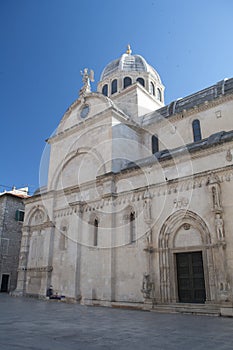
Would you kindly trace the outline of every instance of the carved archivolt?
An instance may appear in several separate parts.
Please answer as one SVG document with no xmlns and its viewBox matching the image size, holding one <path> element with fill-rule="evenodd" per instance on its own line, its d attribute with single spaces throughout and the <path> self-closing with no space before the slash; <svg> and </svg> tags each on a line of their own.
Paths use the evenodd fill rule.
<svg viewBox="0 0 233 350">
<path fill-rule="evenodd" d="M 211 237 L 207 226 L 203 220 L 196 214 L 190 211 L 184 210 L 179 210 L 171 215 L 162 226 L 158 239 L 159 254 L 160 274 L 160 295 L 162 303 L 167 303 L 176 300 L 175 292 L 174 263 L 172 250 L 175 248 L 175 240 L 176 234 L 180 228 L 189 225 L 194 227 L 200 233 L 201 239 L 201 244 L 200 249 L 204 250 L 211 245 Z M 178 249 L 182 249 L 182 247 Z"/>
<path fill-rule="evenodd" d="M 39 206 L 37 205 L 36 207 L 32 208 L 28 215 L 28 220 L 24 223 L 30 227 L 42 225 L 49 221 L 48 215 L 44 207 L 43 206 Z M 28 221 L 28 225 L 27 223 Z"/>
<path fill-rule="evenodd" d="M 159 248 L 174 248 L 174 244 L 173 246 L 175 235 L 179 228 L 185 224 L 190 224 L 196 228 L 197 228 L 201 235 L 203 244 L 211 244 L 211 239 L 209 231 L 205 223 L 202 218 L 201 218 L 195 213 L 188 210 L 179 210 L 171 215 L 166 221 L 163 225 L 159 235 Z"/>
</svg>

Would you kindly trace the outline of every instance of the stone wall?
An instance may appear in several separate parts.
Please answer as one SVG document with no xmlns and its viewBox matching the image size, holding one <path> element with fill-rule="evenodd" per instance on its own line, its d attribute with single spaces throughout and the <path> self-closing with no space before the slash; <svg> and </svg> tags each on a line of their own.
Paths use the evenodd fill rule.
<svg viewBox="0 0 233 350">
<path fill-rule="evenodd" d="M 24 210 L 24 205 L 22 199 L 13 195 L 5 194 L 0 197 L 0 283 L 2 283 L 2 275 L 4 274 L 9 275 L 8 291 L 12 291 L 16 288 L 17 278 L 17 272 L 22 232 L 22 222 L 16 221 L 15 217 L 16 213 L 16 210 Z"/>
</svg>

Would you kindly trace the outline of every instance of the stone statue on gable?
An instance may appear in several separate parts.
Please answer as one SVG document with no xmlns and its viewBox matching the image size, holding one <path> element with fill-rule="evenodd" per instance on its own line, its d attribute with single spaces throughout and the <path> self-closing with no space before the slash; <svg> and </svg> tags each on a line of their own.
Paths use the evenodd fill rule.
<svg viewBox="0 0 233 350">
<path fill-rule="evenodd" d="M 90 82 L 94 82 L 94 72 L 91 68 L 89 74 L 88 72 L 88 68 L 84 68 L 84 70 L 82 71 L 80 71 L 82 77 L 82 81 L 84 85 L 83 86 L 80 91 L 80 96 L 91 92 L 91 89 Z"/>
</svg>

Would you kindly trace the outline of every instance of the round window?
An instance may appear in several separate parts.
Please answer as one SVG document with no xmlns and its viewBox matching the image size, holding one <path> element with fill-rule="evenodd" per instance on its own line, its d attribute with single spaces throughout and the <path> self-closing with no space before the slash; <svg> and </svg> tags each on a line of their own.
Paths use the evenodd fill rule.
<svg viewBox="0 0 233 350">
<path fill-rule="evenodd" d="M 81 118 L 86 118 L 89 112 L 89 105 L 84 105 L 82 109 L 80 114 Z"/>
</svg>

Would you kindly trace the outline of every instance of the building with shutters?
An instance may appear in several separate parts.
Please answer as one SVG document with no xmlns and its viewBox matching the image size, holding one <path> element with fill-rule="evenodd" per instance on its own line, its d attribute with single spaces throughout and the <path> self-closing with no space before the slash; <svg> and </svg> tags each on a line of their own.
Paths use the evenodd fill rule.
<svg viewBox="0 0 233 350">
<path fill-rule="evenodd" d="M 164 104 L 164 87 L 158 73 L 141 55 L 132 54 L 129 46 L 127 52 L 109 63 L 102 72 L 96 93 L 91 91 L 92 71 L 83 70 L 83 86 L 76 101 L 71 104 L 59 124 L 55 135 L 47 140 L 51 148 L 47 188 L 39 190 L 26 201 L 17 290 L 18 295 L 45 296 L 47 288 L 52 285 L 54 290 L 68 299 L 88 305 L 128 306 L 146 309 L 212 313 L 233 316 L 233 236 L 232 232 L 233 222 L 232 214 L 233 208 L 233 123 L 232 119 L 233 103 L 233 79 L 226 79 L 184 98 Z"/>
<path fill-rule="evenodd" d="M 24 205 L 23 200 L 28 197 L 28 188 L 24 188 L 20 189 L 13 188 L 11 191 L 7 191 L 0 193 L 0 292 L 10 292 L 15 290 L 17 282 L 17 272 L 19 260 L 19 256 L 22 232 L 22 226 L 24 218 Z"/>
</svg>

